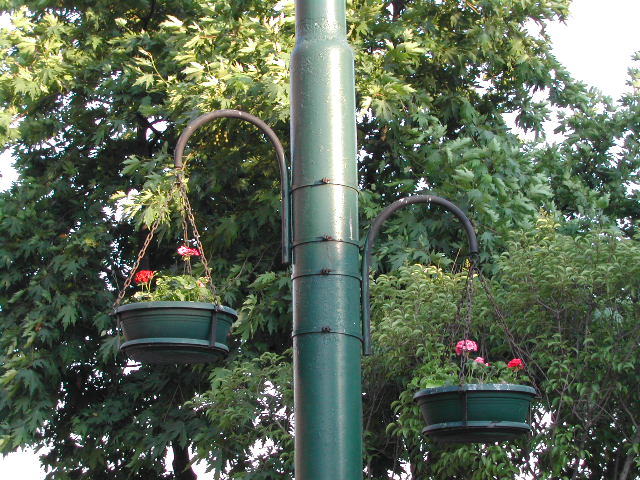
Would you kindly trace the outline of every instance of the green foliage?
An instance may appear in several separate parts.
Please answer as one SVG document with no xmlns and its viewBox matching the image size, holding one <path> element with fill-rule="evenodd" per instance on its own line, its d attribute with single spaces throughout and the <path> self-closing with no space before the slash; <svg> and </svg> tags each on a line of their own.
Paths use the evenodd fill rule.
<svg viewBox="0 0 640 480">
<path fill-rule="evenodd" d="M 257 479 L 270 478 L 293 478 L 293 403 L 291 351 L 287 350 L 283 355 L 267 352 L 253 359 L 235 362 L 229 366 L 214 369 L 210 374 L 211 389 L 201 396 L 195 398 L 192 405 L 197 410 L 205 412 L 211 424 L 211 431 L 201 433 L 198 443 L 201 453 L 216 470 L 224 473 L 229 478 Z"/>
<path fill-rule="evenodd" d="M 530 378 L 520 370 L 508 367 L 508 363 L 503 361 L 499 361 L 492 363 L 483 363 L 482 361 L 473 359 L 467 359 L 463 357 L 450 368 L 450 373 L 446 374 L 441 369 L 435 370 L 430 370 L 424 373 L 429 382 L 425 385 L 426 388 L 460 384 L 508 383 L 523 384 L 527 384 Z"/>
<path fill-rule="evenodd" d="M 540 165 L 550 178 L 555 197 L 556 206 L 583 229 L 593 222 L 607 223 L 615 220 L 629 236 L 635 234 L 638 217 L 637 188 L 639 162 L 637 137 L 640 130 L 640 110 L 637 91 L 624 95 L 616 106 L 611 100 L 594 91 L 582 94 L 573 109 L 560 115 L 559 124 L 555 131 L 567 137 L 562 143 L 541 147 L 536 154 Z M 638 72 L 632 68 L 629 83 L 637 82 Z M 560 106 L 569 101 L 575 101 L 573 96 L 569 99 L 561 95 Z"/>
<path fill-rule="evenodd" d="M 289 335 L 289 325 L 283 324 L 280 319 L 284 317 L 290 317 L 292 313 L 291 309 L 292 299 L 290 284 L 290 275 L 286 272 L 268 272 L 258 276 L 250 286 L 250 293 L 245 300 L 242 307 L 242 315 L 236 327 L 236 333 L 245 341 L 251 340 L 252 346 L 259 338 L 258 332 L 264 332 L 270 335 Z M 274 349 L 267 344 L 259 345 L 259 349 Z"/>
<path fill-rule="evenodd" d="M 149 229 L 157 221 L 163 224 L 170 224 L 179 215 L 186 215 L 184 202 L 177 184 L 177 178 L 175 170 L 163 164 L 168 160 L 168 156 L 161 154 L 152 160 L 146 162 L 134 156 L 130 157 L 123 162 L 125 166 L 121 172 L 125 175 L 133 177 L 139 176 L 144 179 L 143 187 L 140 192 L 133 190 L 127 193 L 119 191 L 112 195 L 110 199 L 121 209 L 124 216 L 135 221 L 137 227 L 145 226 Z"/>
<path fill-rule="evenodd" d="M 188 301 L 197 302 L 220 303 L 220 299 L 208 285 L 207 287 L 208 280 L 204 277 L 198 277 L 191 275 L 179 275 L 173 276 L 160 273 L 154 276 L 153 280 L 145 284 L 140 285 L 140 290 L 131 297 L 128 302 L 171 301 Z"/>
</svg>

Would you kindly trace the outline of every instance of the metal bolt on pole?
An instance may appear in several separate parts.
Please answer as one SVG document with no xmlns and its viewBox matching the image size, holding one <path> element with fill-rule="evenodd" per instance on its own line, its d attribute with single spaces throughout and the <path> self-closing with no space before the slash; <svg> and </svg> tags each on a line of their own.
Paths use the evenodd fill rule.
<svg viewBox="0 0 640 480">
<path fill-rule="evenodd" d="M 291 136 L 292 142 L 293 318 L 295 428 L 295 475 L 297 480 L 356 480 L 362 478 L 361 332 L 359 303 L 360 297 L 360 271 L 358 241 L 358 190 L 356 156 L 355 99 L 353 53 L 346 39 L 346 0 L 296 0 L 296 46 L 291 59 Z"/>
</svg>

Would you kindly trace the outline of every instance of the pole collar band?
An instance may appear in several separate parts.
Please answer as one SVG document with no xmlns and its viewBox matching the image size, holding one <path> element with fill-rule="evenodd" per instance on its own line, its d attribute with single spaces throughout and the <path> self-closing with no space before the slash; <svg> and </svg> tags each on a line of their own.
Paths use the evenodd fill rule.
<svg viewBox="0 0 640 480">
<path fill-rule="evenodd" d="M 330 276 L 341 276 L 350 277 L 355 279 L 361 281 L 362 277 L 359 273 L 344 271 L 335 270 L 328 268 L 324 268 L 320 270 L 295 272 L 294 272 L 291 277 L 293 281 L 297 278 L 313 276 L 327 277 Z"/>
<path fill-rule="evenodd" d="M 318 330 L 314 329 L 297 329 L 292 332 L 292 338 L 300 335 L 319 334 L 323 335 L 332 334 L 344 335 L 358 339 L 362 343 L 363 339 L 361 335 L 356 334 L 342 330 L 335 330 L 328 327 L 323 327 Z"/>
<path fill-rule="evenodd" d="M 359 193 L 360 189 L 356 186 L 339 183 L 335 182 L 331 182 L 330 179 L 324 178 L 314 183 L 297 185 L 291 187 L 290 191 L 292 193 L 299 189 L 306 188 L 318 187 L 323 186 L 337 186 L 351 189 Z M 330 181 L 324 181 L 328 179 Z"/>
</svg>

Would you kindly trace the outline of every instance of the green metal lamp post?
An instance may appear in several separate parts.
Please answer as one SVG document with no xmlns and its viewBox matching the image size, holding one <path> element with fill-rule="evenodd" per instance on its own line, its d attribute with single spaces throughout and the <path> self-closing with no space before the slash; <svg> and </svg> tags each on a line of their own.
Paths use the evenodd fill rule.
<svg viewBox="0 0 640 480">
<path fill-rule="evenodd" d="M 297 480 L 354 480 L 362 478 L 362 435 L 361 362 L 362 340 L 359 303 L 360 287 L 358 221 L 358 189 L 356 152 L 354 65 L 353 54 L 346 37 L 345 0 L 296 0 L 296 46 L 291 59 L 291 98 L 292 185 L 293 315 L 295 433 L 295 474 Z"/>
<path fill-rule="evenodd" d="M 361 352 L 371 353 L 368 282 L 370 249 L 382 224 L 395 210 L 416 203 L 434 203 L 450 211 L 461 221 L 469 240 L 470 254 L 477 254 L 477 241 L 471 224 L 462 211 L 449 201 L 432 195 L 410 197 L 396 202 L 385 209 L 374 222 L 366 242 L 360 274 L 358 227 L 358 188 L 356 154 L 355 93 L 353 54 L 346 37 L 345 0 L 296 0 L 296 45 L 291 60 L 292 221 L 294 389 L 295 428 L 295 475 L 297 480 L 356 480 L 362 478 L 362 427 Z M 362 299 L 362 324 L 360 305 Z"/>
</svg>

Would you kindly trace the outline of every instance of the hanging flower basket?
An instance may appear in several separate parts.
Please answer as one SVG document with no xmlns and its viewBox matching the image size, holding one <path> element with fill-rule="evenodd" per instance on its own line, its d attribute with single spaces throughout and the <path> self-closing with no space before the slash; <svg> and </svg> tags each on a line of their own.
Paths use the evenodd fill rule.
<svg viewBox="0 0 640 480">
<path fill-rule="evenodd" d="M 535 389 L 529 386 L 512 384 L 467 384 L 423 389 L 413 396 L 420 408 L 427 426 L 422 431 L 435 441 L 451 443 L 490 443 L 512 439 L 530 432 L 531 428 L 529 423 L 531 402 L 535 396 Z"/>
<path fill-rule="evenodd" d="M 118 321 L 121 326 L 126 340 L 120 347 L 122 351 L 135 360 L 146 363 L 200 363 L 213 362 L 228 355 L 228 337 L 231 325 L 237 318 L 237 312 L 231 308 L 203 302 L 153 301 L 127 304 L 119 307 L 115 311 Z"/>
</svg>

